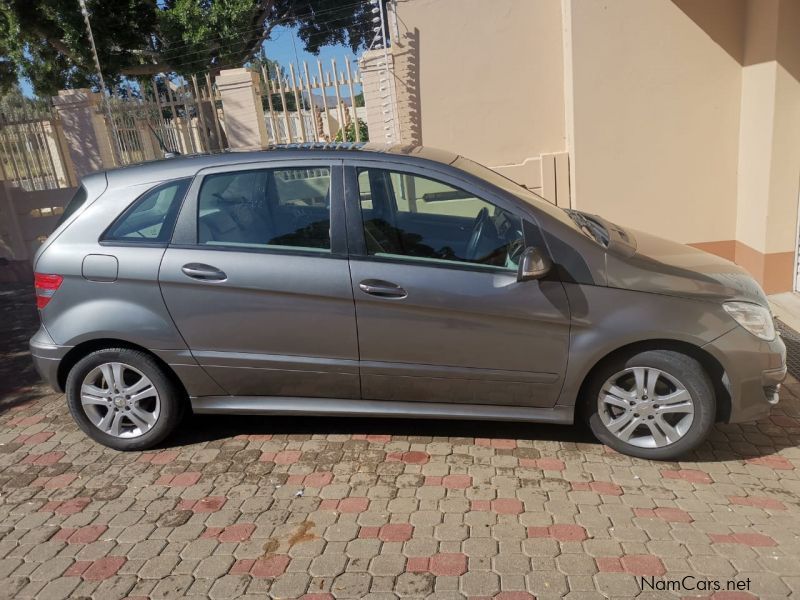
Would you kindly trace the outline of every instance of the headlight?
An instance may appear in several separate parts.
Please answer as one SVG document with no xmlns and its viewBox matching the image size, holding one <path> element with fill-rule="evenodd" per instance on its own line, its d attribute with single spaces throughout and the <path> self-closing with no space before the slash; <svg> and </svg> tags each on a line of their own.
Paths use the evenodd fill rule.
<svg viewBox="0 0 800 600">
<path fill-rule="evenodd" d="M 728 314 L 731 315 L 736 322 L 749 332 L 759 338 L 767 341 L 771 341 L 775 339 L 776 333 L 772 316 L 770 311 L 766 308 L 760 305 L 747 302 L 735 301 L 723 303 L 723 307 Z"/>
</svg>

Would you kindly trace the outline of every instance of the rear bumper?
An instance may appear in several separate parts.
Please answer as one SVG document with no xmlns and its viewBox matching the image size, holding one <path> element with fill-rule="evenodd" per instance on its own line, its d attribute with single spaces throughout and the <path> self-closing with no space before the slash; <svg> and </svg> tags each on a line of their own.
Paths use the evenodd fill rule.
<svg viewBox="0 0 800 600">
<path fill-rule="evenodd" d="M 44 328 L 40 326 L 39 330 L 34 335 L 30 340 L 29 345 L 34 365 L 37 371 L 40 375 L 53 389 L 59 392 L 64 391 L 59 382 L 58 371 L 61 361 L 70 348 L 56 345 Z"/>
<path fill-rule="evenodd" d="M 737 423 L 757 420 L 770 414 L 771 407 L 777 404 L 780 385 L 787 373 L 786 360 L 786 348 L 779 334 L 772 342 L 760 340 L 739 326 L 703 347 L 718 359 L 725 370 L 724 382 L 730 395 L 731 402 L 730 413 L 726 421 L 730 423 Z"/>
</svg>

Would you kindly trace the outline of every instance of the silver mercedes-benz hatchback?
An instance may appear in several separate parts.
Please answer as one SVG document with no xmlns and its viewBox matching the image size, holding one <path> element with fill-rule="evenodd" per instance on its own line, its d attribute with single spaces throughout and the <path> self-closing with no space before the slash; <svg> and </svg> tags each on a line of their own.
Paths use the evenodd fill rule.
<svg viewBox="0 0 800 600">
<path fill-rule="evenodd" d="M 343 145 L 275 148 L 265 152 L 183 157 L 89 175 L 65 210 L 60 223 L 35 256 L 35 283 L 42 324 L 30 343 L 38 371 L 65 396 L 78 426 L 99 443 L 121 450 L 140 450 L 158 444 L 179 426 L 183 413 L 366 415 L 390 417 L 534 421 L 569 424 L 580 416 L 602 442 L 624 453 L 646 458 L 673 459 L 700 445 L 715 421 L 744 422 L 768 414 L 786 372 L 785 352 L 763 291 L 742 269 L 723 259 L 579 212 L 562 210 L 492 171 L 460 156 L 424 148 Z"/>
</svg>

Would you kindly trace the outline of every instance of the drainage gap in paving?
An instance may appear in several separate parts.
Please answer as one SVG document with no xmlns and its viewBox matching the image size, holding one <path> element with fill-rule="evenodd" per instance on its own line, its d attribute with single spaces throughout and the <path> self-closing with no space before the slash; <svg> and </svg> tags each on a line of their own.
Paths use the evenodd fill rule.
<svg viewBox="0 0 800 600">
<path fill-rule="evenodd" d="M 796 331 L 781 321 L 776 318 L 776 326 L 783 339 L 787 349 L 787 367 L 790 374 L 795 378 L 800 379 L 800 333 Z"/>
</svg>

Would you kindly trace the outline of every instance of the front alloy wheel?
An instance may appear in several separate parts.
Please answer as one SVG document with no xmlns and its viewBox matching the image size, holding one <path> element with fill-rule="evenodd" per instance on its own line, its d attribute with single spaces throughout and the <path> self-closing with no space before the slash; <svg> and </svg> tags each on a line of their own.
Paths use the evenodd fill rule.
<svg viewBox="0 0 800 600">
<path fill-rule="evenodd" d="M 583 399 L 589 426 L 594 434 L 601 442 L 622 453 L 646 459 L 667 460 L 677 459 L 694 449 L 705 440 L 716 418 L 716 399 L 713 385 L 708 374 L 696 358 L 673 350 L 648 350 L 640 352 L 610 357 L 594 369 L 585 387 Z"/>
<path fill-rule="evenodd" d="M 694 401 L 684 385 L 675 377 L 659 369 L 644 367 L 632 367 L 616 373 L 609 378 L 602 387 L 598 399 L 598 411 L 601 419 L 608 431 L 624 442 L 642 448 L 660 448 L 676 442 L 682 438 L 691 427 L 694 417 Z"/>
</svg>

